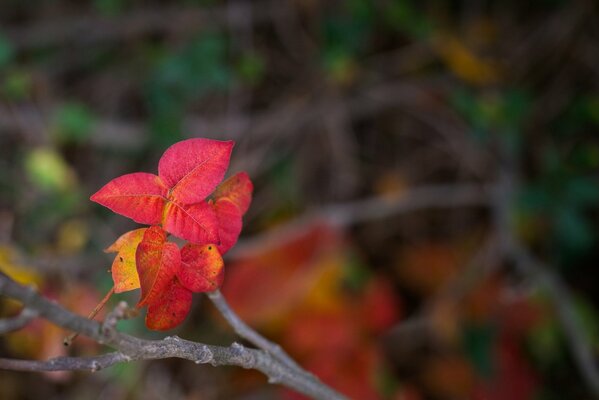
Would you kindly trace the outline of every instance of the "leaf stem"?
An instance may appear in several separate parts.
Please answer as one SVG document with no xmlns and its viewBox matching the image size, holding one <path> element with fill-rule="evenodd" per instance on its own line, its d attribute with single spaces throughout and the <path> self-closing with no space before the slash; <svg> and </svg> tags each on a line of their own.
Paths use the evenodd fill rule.
<svg viewBox="0 0 599 400">
<path fill-rule="evenodd" d="M 113 286 L 109 291 L 88 315 L 88 319 L 92 320 L 105 305 L 113 294 L 115 293 L 115 287 Z M 70 346 L 75 339 L 76 339 L 80 332 L 74 332 L 63 340 L 63 344 L 66 346 Z"/>
</svg>

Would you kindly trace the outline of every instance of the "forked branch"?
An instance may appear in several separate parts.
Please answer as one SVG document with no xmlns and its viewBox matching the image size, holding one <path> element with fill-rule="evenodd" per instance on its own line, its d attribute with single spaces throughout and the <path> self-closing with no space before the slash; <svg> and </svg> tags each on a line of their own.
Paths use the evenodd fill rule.
<svg viewBox="0 0 599 400">
<path fill-rule="evenodd" d="M 214 366 L 229 365 L 255 369 L 265 374 L 270 383 L 277 383 L 316 399 L 337 400 L 345 397 L 322 383 L 316 378 L 293 363 L 282 361 L 279 354 L 274 354 L 270 351 L 247 348 L 237 342 L 227 347 L 211 345 L 185 340 L 175 336 L 165 338 L 161 340 L 146 340 L 119 332 L 115 327 L 117 320 L 125 316 L 123 303 L 119 304 L 103 323 L 87 319 L 71 312 L 42 296 L 34 289 L 17 283 L 0 271 L 0 294 L 21 301 L 27 309 L 32 310 L 39 316 L 65 329 L 81 333 L 100 343 L 112 348 L 117 351 L 94 357 L 63 357 L 42 361 L 0 359 L 0 369 L 32 371 L 83 370 L 95 371 L 119 363 L 132 361 L 171 358 L 180 358 L 192 361 L 198 364 L 210 364 Z"/>
</svg>

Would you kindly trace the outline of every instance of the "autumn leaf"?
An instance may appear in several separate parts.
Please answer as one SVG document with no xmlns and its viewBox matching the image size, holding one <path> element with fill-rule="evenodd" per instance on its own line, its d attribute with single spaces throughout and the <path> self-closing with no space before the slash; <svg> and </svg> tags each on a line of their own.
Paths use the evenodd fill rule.
<svg viewBox="0 0 599 400">
<path fill-rule="evenodd" d="M 139 244 L 143 238 L 147 228 L 142 228 L 127 232 L 118 238 L 112 245 L 105 249 L 105 252 L 110 253 L 117 252 L 111 268 L 111 272 L 114 284 L 114 293 L 120 293 L 136 289 L 140 287 L 140 283 L 136 265 L 136 251 Z"/>
<path fill-rule="evenodd" d="M 187 244 L 181 250 L 181 267 L 177 276 L 180 282 L 183 286 L 191 291 L 195 293 L 212 291 L 216 289 L 222 284 L 224 277 L 224 262 L 216 246 L 211 244 L 205 245 L 199 245 Z"/>
<path fill-rule="evenodd" d="M 234 144 L 231 140 L 225 142 L 201 138 L 199 139 L 191 139 L 179 142 L 167 149 L 159 161 L 158 169 L 160 177 L 170 189 L 170 198 L 182 204 L 190 204 L 202 201 L 210 194 L 223 179 L 229 163 L 230 155 Z"/>
<path fill-rule="evenodd" d="M 162 212 L 167 200 L 168 189 L 162 182 L 160 178 L 152 174 L 139 172 L 125 175 L 114 179 L 107 184 L 97 192 L 91 196 L 91 200 L 105 206 L 115 212 L 130 218 L 139 223 L 152 225 L 161 223 L 162 217 Z"/>
<path fill-rule="evenodd" d="M 166 232 L 159 227 L 154 226 L 148 228 L 137 248 L 136 255 L 136 265 L 139 276 L 141 291 L 141 296 L 138 307 L 148 304 L 153 304 L 159 298 L 178 272 L 181 265 L 181 260 L 180 251 L 175 243 L 166 242 Z"/>
<path fill-rule="evenodd" d="M 183 206 L 169 201 L 164 210 L 163 228 L 174 235 L 192 242 L 202 244 L 219 242 L 219 229 L 217 216 L 212 208 L 208 203 L 202 202 L 186 206 Z"/>
<path fill-rule="evenodd" d="M 217 201 L 222 198 L 227 198 L 238 207 L 242 215 L 246 213 L 252 200 L 253 185 L 246 172 L 241 172 L 232 176 L 226 180 L 218 187 L 214 193 L 214 199 Z"/>
<path fill-rule="evenodd" d="M 218 249 L 221 254 L 224 254 L 234 246 L 238 239 L 242 228 L 242 214 L 239 208 L 228 198 L 221 198 L 214 203 L 213 206 L 216 218 L 218 222 L 218 234 L 221 242 L 218 245 Z"/>
<path fill-rule="evenodd" d="M 171 329 L 181 324 L 188 314 L 191 308 L 192 298 L 192 292 L 180 284 L 177 278 L 173 277 L 167 284 L 162 291 L 158 293 L 153 302 L 149 304 L 145 321 L 146 325 L 149 329 L 162 331 Z"/>
<path fill-rule="evenodd" d="M 162 224 L 165 230 L 183 239 L 200 244 L 219 243 L 217 222 L 213 212 L 206 207 L 204 200 L 216 187 L 223 178 L 228 166 L 233 145 L 232 141 L 221 141 L 206 139 L 189 139 L 175 144 L 166 150 L 159 162 L 159 176 L 148 173 L 134 173 L 115 178 L 90 197 L 91 200 L 104 206 L 139 223 L 153 225 Z"/>
</svg>

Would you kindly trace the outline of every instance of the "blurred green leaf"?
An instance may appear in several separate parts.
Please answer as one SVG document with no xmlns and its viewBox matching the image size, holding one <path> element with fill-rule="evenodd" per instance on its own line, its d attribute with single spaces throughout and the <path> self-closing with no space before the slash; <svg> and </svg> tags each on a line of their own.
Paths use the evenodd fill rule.
<svg viewBox="0 0 599 400">
<path fill-rule="evenodd" d="M 29 72 L 21 69 L 17 69 L 8 71 L 2 82 L 2 92 L 8 99 L 16 101 L 26 99 L 30 94 L 33 87 L 33 81 Z"/>
<path fill-rule="evenodd" d="M 50 148 L 41 147 L 32 150 L 25 156 L 25 169 L 30 180 L 39 188 L 45 191 L 62 191 L 71 188 L 75 183 L 76 179 L 74 173 L 59 153 Z"/>
<path fill-rule="evenodd" d="M 0 68 L 4 67 L 12 61 L 14 55 L 14 51 L 12 45 L 7 38 L 0 34 Z"/>
<path fill-rule="evenodd" d="M 390 27 L 394 28 L 406 33 L 414 38 L 423 39 L 429 36 L 433 30 L 433 26 L 425 14 L 420 12 L 415 8 L 414 3 L 408 0 L 396 0 L 392 1 L 386 2 L 383 14 L 384 19 Z"/>
<path fill-rule="evenodd" d="M 463 346 L 466 354 L 480 375 L 484 377 L 491 377 L 494 372 L 493 367 L 494 363 L 493 356 L 493 350 L 496 338 L 495 328 L 490 325 L 469 325 L 464 328 L 462 340 Z"/>
<path fill-rule="evenodd" d="M 237 71 L 240 76 L 242 81 L 248 84 L 253 85 L 257 84 L 263 79 L 265 72 L 265 63 L 263 58 L 259 54 L 253 53 L 245 53 L 241 58 L 238 63 L 237 67 Z"/>
<path fill-rule="evenodd" d="M 53 133 L 56 139 L 60 142 L 81 142 L 88 138 L 95 122 L 94 118 L 90 110 L 82 104 L 78 103 L 68 103 L 61 106 L 56 112 L 54 116 L 54 124 Z"/>
<path fill-rule="evenodd" d="M 212 91 L 224 90 L 230 85 L 232 78 L 230 66 L 226 58 L 226 48 L 227 44 L 223 35 L 213 34 L 206 34 L 192 41 L 179 51 L 172 54 L 165 54 L 158 62 L 148 81 L 147 90 L 147 102 L 150 113 L 153 139 L 162 145 L 168 145 L 182 138 L 182 119 L 188 106 Z"/>
<path fill-rule="evenodd" d="M 94 0 L 93 3 L 95 8 L 102 14 L 111 16 L 120 14 L 125 8 L 126 4 L 126 0 Z"/>
</svg>

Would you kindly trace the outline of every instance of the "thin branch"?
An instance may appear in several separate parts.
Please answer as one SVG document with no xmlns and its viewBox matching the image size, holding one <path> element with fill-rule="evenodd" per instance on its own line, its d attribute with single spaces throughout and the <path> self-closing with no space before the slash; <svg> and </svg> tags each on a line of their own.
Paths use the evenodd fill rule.
<svg viewBox="0 0 599 400">
<path fill-rule="evenodd" d="M 590 339 L 586 333 L 581 321 L 576 313 L 573 296 L 567 286 L 563 284 L 556 274 L 552 272 L 551 267 L 540 261 L 525 248 L 514 240 L 510 240 L 507 244 L 508 257 L 512 258 L 520 272 L 530 277 L 544 289 L 552 302 L 558 320 L 562 328 L 564 335 L 573 358 L 588 388 L 599 399 L 599 371 Z"/>
<path fill-rule="evenodd" d="M 546 292 L 553 304 L 557 318 L 561 326 L 576 365 L 581 374 L 585 384 L 594 397 L 599 398 L 599 371 L 594 355 L 594 351 L 590 340 L 576 314 L 573 297 L 569 289 L 552 270 L 552 268 L 539 260 L 520 242 L 509 223 L 510 219 L 509 208 L 518 189 L 519 182 L 514 154 L 508 151 L 508 146 L 502 141 L 500 149 L 503 164 L 500 170 L 498 187 L 493 203 L 492 212 L 494 225 L 499 237 L 499 246 L 503 257 L 514 262 L 516 268 L 524 275 L 528 276 Z"/>
<path fill-rule="evenodd" d="M 221 314 L 239 336 L 247 340 L 254 345 L 270 354 L 277 359 L 291 368 L 303 372 L 305 372 L 279 345 L 272 342 L 262 336 L 250 327 L 238 317 L 236 313 L 232 310 L 219 290 L 207 293 L 207 295 Z"/>
<path fill-rule="evenodd" d="M 128 356 L 120 352 L 113 352 L 108 354 L 92 357 L 58 357 L 43 361 L 0 358 L 0 369 L 20 371 L 30 371 L 34 372 L 41 371 L 76 371 L 81 370 L 86 371 L 95 372 L 122 362 L 126 362 L 131 360 Z"/>
<path fill-rule="evenodd" d="M 269 353 L 262 350 L 250 349 L 236 343 L 228 347 L 209 345 L 185 340 L 175 336 L 159 340 L 146 340 L 119 332 L 113 326 L 113 321 L 107 321 L 103 324 L 84 318 L 65 309 L 60 305 L 47 299 L 39 294 L 32 288 L 18 284 L 0 271 L 0 294 L 21 301 L 25 306 L 38 312 L 40 316 L 66 329 L 79 332 L 116 350 L 125 356 L 112 355 L 122 361 L 173 358 L 182 358 L 201 364 L 209 363 L 214 366 L 231 365 L 255 369 L 265 374 L 268 378 L 269 383 L 279 383 L 306 395 L 317 399 L 332 400 L 345 399 L 345 397 L 312 377 L 307 372 L 301 373 L 281 362 Z M 100 359 L 108 366 L 115 363 L 109 354 Z M 91 366 L 92 359 L 77 361 L 82 366 Z M 19 360 L 3 361 L 4 366 L 17 365 Z M 73 358 L 64 358 L 57 362 L 65 364 Z M 112 314 L 116 319 L 120 318 L 120 310 Z M 47 365 L 37 364 L 40 368 Z M 29 364 L 30 368 L 36 364 Z"/>
<path fill-rule="evenodd" d="M 0 334 L 3 334 L 15 331 L 21 329 L 27 325 L 37 316 L 37 312 L 31 309 L 25 308 L 20 314 L 14 317 L 0 320 Z"/>
</svg>

